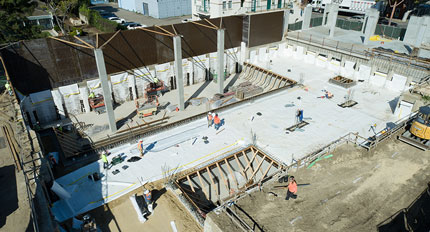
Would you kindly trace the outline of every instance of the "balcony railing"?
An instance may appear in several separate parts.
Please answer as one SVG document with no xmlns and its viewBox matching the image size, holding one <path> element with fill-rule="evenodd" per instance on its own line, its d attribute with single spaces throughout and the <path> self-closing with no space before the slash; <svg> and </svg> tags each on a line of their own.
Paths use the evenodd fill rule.
<svg viewBox="0 0 430 232">
<path fill-rule="evenodd" d="M 210 12 L 210 8 L 209 5 L 205 7 L 203 6 L 196 6 L 198 13 L 207 14 L 211 13 Z"/>
<path fill-rule="evenodd" d="M 255 12 L 268 11 L 274 10 L 283 9 L 291 7 L 288 3 L 284 3 L 280 6 L 277 5 L 279 4 L 275 4 L 271 5 L 270 9 L 267 9 L 267 5 L 258 6 L 254 7 L 245 7 L 246 14 L 247 13 L 251 13 Z"/>
</svg>

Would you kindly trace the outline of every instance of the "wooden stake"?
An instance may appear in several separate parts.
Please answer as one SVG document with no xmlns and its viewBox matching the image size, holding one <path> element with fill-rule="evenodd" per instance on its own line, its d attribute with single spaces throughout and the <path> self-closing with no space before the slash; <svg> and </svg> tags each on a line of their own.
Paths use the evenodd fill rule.
<svg viewBox="0 0 430 232">
<path fill-rule="evenodd" d="M 159 26 L 155 25 L 155 27 L 156 27 L 168 34 L 171 34 L 169 35 L 174 36 L 174 34 L 167 30 Z"/>
<path fill-rule="evenodd" d="M 96 37 L 96 48 L 99 48 L 99 35 L 97 32 Z"/>
<path fill-rule="evenodd" d="M 218 169 L 218 171 L 219 171 L 222 178 L 226 187 L 230 193 L 230 186 L 227 181 L 226 178 L 225 178 L 223 173 L 220 167 L 218 162 L 217 161 L 216 165 Z"/>
<path fill-rule="evenodd" d="M 189 176 L 190 175 L 187 175 L 187 179 L 190 184 L 190 186 L 193 192 L 195 192 L 193 185 Z"/>
<path fill-rule="evenodd" d="M 248 164 L 246 168 L 243 170 L 246 172 L 248 168 L 251 168 L 252 171 L 254 171 L 252 167 L 251 166 L 252 163 L 256 156 L 258 152 L 255 152 L 253 151 L 251 147 L 252 152 L 254 152 L 254 154 L 254 155 L 251 160 L 252 161 L 249 161 L 247 156 L 246 155 L 244 151 L 242 151 L 244 156 L 245 156 L 245 160 L 246 160 Z"/>
<path fill-rule="evenodd" d="M 235 159 L 241 171 L 244 178 L 247 178 L 245 172 L 244 172 L 242 164 L 240 163 L 238 158 L 236 154 L 234 154 Z"/>
<path fill-rule="evenodd" d="M 191 23 L 201 26 L 216 30 L 218 29 L 215 27 L 210 26 L 198 23 L 197 22 L 191 21 Z"/>
<path fill-rule="evenodd" d="M 95 47 L 90 44 L 86 42 L 80 38 L 76 36 L 74 36 L 74 38 L 80 41 L 89 47 L 93 49 L 95 49 L 93 48 Z"/>
<path fill-rule="evenodd" d="M 264 160 L 264 157 L 259 163 L 256 170 L 255 169 L 252 175 L 248 181 L 249 181 L 255 176 L 256 172 L 257 174 L 258 168 L 259 170 Z"/>
<path fill-rule="evenodd" d="M 138 29 L 150 32 L 157 34 L 163 35 L 166 36 L 172 37 L 172 35 L 160 32 L 159 32 L 145 28 L 138 28 Z"/>
<path fill-rule="evenodd" d="M 60 39 L 55 37 L 48 37 L 50 38 L 64 43 L 72 45 L 81 47 L 89 49 L 93 49 L 92 48 L 84 45 L 79 44 L 65 40 Z"/>
<path fill-rule="evenodd" d="M 202 180 L 201 176 L 199 172 L 197 172 L 198 177 L 201 185 L 201 188 L 205 195 L 208 200 L 210 200 L 209 196 L 206 189 L 205 188 L 205 187 Z"/>
<path fill-rule="evenodd" d="M 218 197 L 218 200 L 220 196 L 218 190 L 218 189 L 213 180 L 213 178 L 210 172 L 210 171 L 209 167 L 206 167 L 206 169 L 207 171 L 212 184 Z"/>
<path fill-rule="evenodd" d="M 262 181 L 267 174 L 270 169 L 272 166 L 274 162 L 273 159 L 270 164 L 269 165 L 269 166 L 264 173 L 260 181 Z"/>
<path fill-rule="evenodd" d="M 207 19 L 203 19 L 210 24 L 212 26 L 217 29 L 219 28 L 216 26 L 211 22 Z"/>
<path fill-rule="evenodd" d="M 174 26 L 172 25 L 174 24 L 171 25 L 176 36 L 177 35 L 178 35 L 176 30 Z"/>
<path fill-rule="evenodd" d="M 110 42 L 117 34 L 121 32 L 121 30 L 119 30 L 112 36 L 110 36 L 112 37 L 108 39 L 104 44 L 99 47 L 101 49 L 102 48 Z"/>
<path fill-rule="evenodd" d="M 230 166 L 227 159 L 224 159 L 224 160 L 226 163 L 227 168 L 229 171 L 229 172 L 236 184 L 237 188 L 239 188 L 239 185 L 237 179 L 236 179 L 231 167 Z"/>
</svg>

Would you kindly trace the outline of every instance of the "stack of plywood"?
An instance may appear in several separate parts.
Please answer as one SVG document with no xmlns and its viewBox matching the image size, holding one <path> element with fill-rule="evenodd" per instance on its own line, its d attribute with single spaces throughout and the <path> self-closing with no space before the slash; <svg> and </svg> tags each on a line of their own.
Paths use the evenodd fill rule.
<svg viewBox="0 0 430 232">
<path fill-rule="evenodd" d="M 261 93 L 265 90 L 262 87 L 253 85 L 252 84 L 251 82 L 244 82 L 235 87 L 234 90 L 236 98 L 240 99 L 244 99 Z"/>
</svg>

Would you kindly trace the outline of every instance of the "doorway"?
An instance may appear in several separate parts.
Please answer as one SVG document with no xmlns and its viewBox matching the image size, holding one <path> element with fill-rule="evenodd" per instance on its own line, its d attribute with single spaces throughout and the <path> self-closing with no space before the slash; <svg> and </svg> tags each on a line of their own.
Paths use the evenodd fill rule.
<svg viewBox="0 0 430 232">
<path fill-rule="evenodd" d="M 142 3 L 143 5 L 143 15 L 149 15 L 148 3 Z"/>
</svg>

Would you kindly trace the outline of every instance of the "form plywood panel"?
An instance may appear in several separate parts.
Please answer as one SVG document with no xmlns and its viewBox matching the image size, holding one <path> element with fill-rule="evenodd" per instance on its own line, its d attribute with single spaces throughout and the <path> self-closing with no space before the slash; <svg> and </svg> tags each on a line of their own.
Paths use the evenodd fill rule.
<svg viewBox="0 0 430 232">
<path fill-rule="evenodd" d="M 283 23 L 283 11 L 260 14 L 251 15 L 250 23 L 250 31 L 249 42 L 248 47 L 258 46 L 275 42 L 281 41 L 282 37 Z"/>
</svg>

